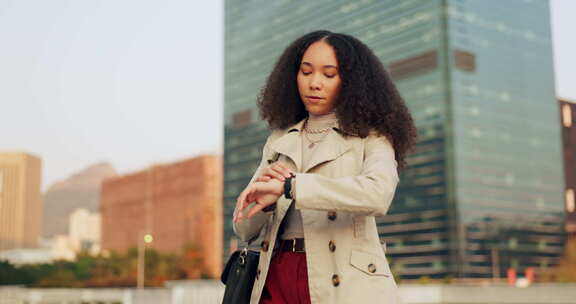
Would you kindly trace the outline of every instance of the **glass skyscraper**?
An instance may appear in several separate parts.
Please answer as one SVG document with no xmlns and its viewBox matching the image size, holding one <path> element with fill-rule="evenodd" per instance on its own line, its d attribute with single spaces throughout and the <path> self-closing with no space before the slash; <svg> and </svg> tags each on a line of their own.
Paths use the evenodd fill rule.
<svg viewBox="0 0 576 304">
<path fill-rule="evenodd" d="M 236 197 L 246 185 L 260 158 L 264 141 L 269 132 L 258 116 L 256 97 L 273 65 L 285 47 L 296 38 L 310 31 L 322 29 L 351 34 L 366 43 L 384 63 L 401 92 L 416 122 L 419 137 L 416 149 L 408 158 L 408 167 L 400 174 L 400 182 L 389 214 L 378 219 L 380 237 L 386 244 L 391 266 L 397 276 L 404 279 L 414 279 L 424 276 L 435 278 L 486 278 L 504 275 L 509 266 L 522 273 L 526 267 L 539 268 L 557 264 L 565 236 L 563 232 L 564 188 L 558 103 L 555 99 L 549 11 L 548 1 L 423 0 L 299 1 L 251 1 L 225 0 L 225 176 L 224 189 L 225 255 L 235 243 L 231 222 Z"/>
</svg>

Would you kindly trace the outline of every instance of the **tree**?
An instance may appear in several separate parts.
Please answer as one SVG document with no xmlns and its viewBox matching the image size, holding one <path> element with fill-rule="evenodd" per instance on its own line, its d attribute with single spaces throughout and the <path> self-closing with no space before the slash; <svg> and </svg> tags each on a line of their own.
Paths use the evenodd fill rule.
<svg viewBox="0 0 576 304">
<path fill-rule="evenodd" d="M 183 270 L 186 274 L 187 278 L 192 279 L 200 279 L 205 271 L 202 268 L 203 263 L 203 259 L 201 253 L 200 247 L 192 243 L 188 243 L 184 245 L 182 255 L 182 260 L 181 265 Z"/>
<path fill-rule="evenodd" d="M 0 285 L 7 285 L 26 284 L 26 276 L 24 272 L 18 269 L 8 261 L 0 261 Z"/>
</svg>

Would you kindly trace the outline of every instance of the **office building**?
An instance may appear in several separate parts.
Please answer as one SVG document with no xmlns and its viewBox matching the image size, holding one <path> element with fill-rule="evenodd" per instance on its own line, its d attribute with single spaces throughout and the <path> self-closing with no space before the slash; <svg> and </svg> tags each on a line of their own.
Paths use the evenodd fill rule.
<svg viewBox="0 0 576 304">
<path fill-rule="evenodd" d="M 270 132 L 259 118 L 255 100 L 273 65 L 289 42 L 310 31 L 321 29 L 352 34 L 367 44 L 383 62 L 403 95 L 417 125 L 419 137 L 415 152 L 408 157 L 408 167 L 400 174 L 400 182 L 389 214 L 378 219 L 379 231 L 394 273 L 401 279 L 436 278 L 495 278 L 505 276 L 509 267 L 521 274 L 527 267 L 544 268 L 557 264 L 563 249 L 564 184 L 558 104 L 555 97 L 549 10 L 549 1 L 396 0 L 328 1 L 276 1 L 269 3 L 227 0 L 225 4 L 225 174 L 224 193 L 225 255 L 238 243 L 233 234 L 231 219 L 236 197 L 245 186 L 257 165 L 265 138 Z"/>
<path fill-rule="evenodd" d="M 84 208 L 78 208 L 72 212 L 69 218 L 69 236 L 74 245 L 74 250 L 76 253 L 84 251 L 94 255 L 98 254 L 100 250 L 101 217 L 99 213 L 91 212 Z"/>
<path fill-rule="evenodd" d="M 0 251 L 4 250 L 20 248 L 37 248 L 41 232 L 42 205 L 40 187 L 41 189 L 41 181 L 42 163 L 39 157 L 27 153 L 11 152 L 0 153 Z"/>
</svg>

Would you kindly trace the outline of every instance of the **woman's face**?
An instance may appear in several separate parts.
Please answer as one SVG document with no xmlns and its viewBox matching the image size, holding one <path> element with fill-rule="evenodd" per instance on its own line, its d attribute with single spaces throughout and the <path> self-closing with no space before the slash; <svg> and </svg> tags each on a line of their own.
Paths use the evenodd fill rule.
<svg viewBox="0 0 576 304">
<path fill-rule="evenodd" d="M 310 45 L 303 55 L 297 78 L 298 87 L 300 96 L 308 112 L 315 115 L 325 114 L 333 111 L 341 86 L 341 79 L 338 70 L 338 64 L 335 52 L 332 46 L 321 40 Z"/>
</svg>

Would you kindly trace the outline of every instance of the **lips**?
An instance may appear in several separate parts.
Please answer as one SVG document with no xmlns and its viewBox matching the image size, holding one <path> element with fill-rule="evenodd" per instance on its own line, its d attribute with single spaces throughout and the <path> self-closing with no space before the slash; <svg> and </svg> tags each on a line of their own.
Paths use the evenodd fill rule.
<svg viewBox="0 0 576 304">
<path fill-rule="evenodd" d="M 322 102 L 322 98 L 315 97 L 309 96 L 306 97 L 307 103 L 312 104 L 320 104 Z"/>
<path fill-rule="evenodd" d="M 306 96 L 307 98 L 312 99 L 318 100 L 323 99 L 323 98 L 315 96 Z"/>
</svg>

